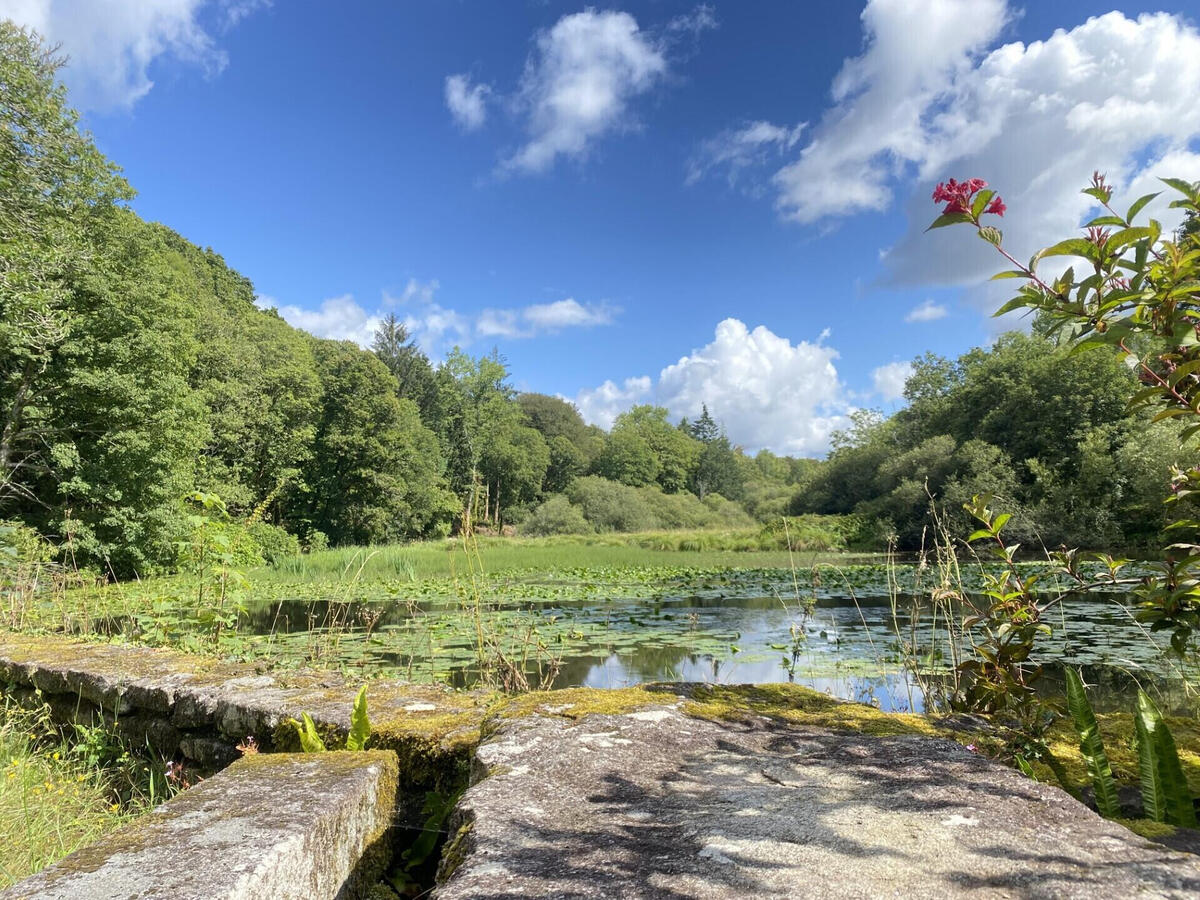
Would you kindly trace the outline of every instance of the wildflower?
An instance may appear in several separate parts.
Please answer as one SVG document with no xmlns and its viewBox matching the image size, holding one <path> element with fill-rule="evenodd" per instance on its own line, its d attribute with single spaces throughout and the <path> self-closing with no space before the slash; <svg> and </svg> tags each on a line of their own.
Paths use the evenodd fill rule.
<svg viewBox="0 0 1200 900">
<path fill-rule="evenodd" d="M 976 744 L 972 743 L 966 745 L 966 748 L 969 752 L 976 753 L 978 752 Z"/>
<path fill-rule="evenodd" d="M 1102 249 L 1105 245 L 1110 235 L 1110 230 L 1101 228 L 1097 226 L 1086 228 L 1086 239 L 1097 247 Z"/>
<path fill-rule="evenodd" d="M 239 743 L 235 748 L 244 755 L 259 753 L 259 748 L 255 739 L 252 735 L 248 735 L 243 742 Z"/>
<path fill-rule="evenodd" d="M 979 178 L 973 178 L 960 182 L 952 178 L 944 183 L 938 183 L 933 192 L 932 197 L 935 202 L 947 204 L 943 210 L 943 215 L 956 214 L 972 215 L 972 200 L 977 193 L 987 187 L 987 182 Z M 994 196 L 983 212 L 1002 216 L 1007 208 L 999 196 Z"/>
</svg>

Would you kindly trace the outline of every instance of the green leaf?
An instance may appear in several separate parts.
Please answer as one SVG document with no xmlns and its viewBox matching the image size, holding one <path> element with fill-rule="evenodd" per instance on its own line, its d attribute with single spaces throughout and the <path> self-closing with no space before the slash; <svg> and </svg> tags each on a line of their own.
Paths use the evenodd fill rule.
<svg viewBox="0 0 1200 900">
<path fill-rule="evenodd" d="M 1023 278 L 1028 277 L 1026 272 L 1019 270 L 1006 270 L 991 276 L 990 280 L 998 280 L 1016 278 Z"/>
<path fill-rule="evenodd" d="M 1082 226 L 1086 228 L 1105 226 L 1118 226 L 1123 227 L 1126 225 L 1126 221 L 1115 215 L 1104 215 L 1093 219 Z"/>
<path fill-rule="evenodd" d="M 926 230 L 926 231 L 944 227 L 950 225 L 966 223 L 972 223 L 971 217 L 964 213 L 949 213 L 939 216 Z"/>
<path fill-rule="evenodd" d="M 298 723 L 294 722 L 298 732 L 302 751 L 306 753 L 324 752 L 326 747 L 317 730 L 314 722 L 309 714 L 305 712 L 302 716 L 302 721 Z"/>
<path fill-rule="evenodd" d="M 1161 780 L 1156 729 L 1162 726 L 1161 716 L 1149 697 L 1139 688 L 1137 700 L 1137 710 L 1134 716 L 1135 740 L 1139 763 L 1139 777 L 1141 788 L 1144 816 L 1157 822 L 1166 822 L 1166 799 Z"/>
<path fill-rule="evenodd" d="M 357 751 L 364 750 L 371 734 L 371 726 L 369 721 L 367 701 L 367 688 L 365 684 L 359 691 L 353 706 L 351 718 L 351 726 L 346 745 L 346 750 Z"/>
<path fill-rule="evenodd" d="M 1027 777 L 1036 782 L 1039 780 L 1036 775 L 1029 762 L 1021 755 L 1017 754 L 1014 758 L 1018 768 Z"/>
<path fill-rule="evenodd" d="M 1195 809 L 1186 778 L 1183 773 L 1174 739 L 1153 702 L 1147 696 L 1145 701 L 1156 718 L 1156 727 L 1152 730 L 1156 744 L 1158 773 L 1165 802 L 1165 822 L 1184 827 L 1197 827 L 1197 820 Z M 1142 706 L 1142 696 L 1139 695 L 1139 714 Z"/>
<path fill-rule="evenodd" d="M 992 226 L 981 226 L 978 231 L 979 236 L 986 241 L 991 244 L 998 247 L 1001 245 L 1003 237 L 1002 232 L 998 229 Z"/>
<path fill-rule="evenodd" d="M 1095 245 L 1083 238 L 1070 238 L 1043 250 L 1038 256 L 1043 257 L 1072 255 L 1094 260 L 1097 255 L 1097 249 Z"/>
<path fill-rule="evenodd" d="M 1183 179 L 1171 178 L 1160 178 L 1160 180 L 1169 186 L 1182 193 L 1190 199 L 1195 200 L 1197 192 L 1193 184 Z"/>
<path fill-rule="evenodd" d="M 984 189 L 977 194 L 972 204 L 972 213 L 977 220 L 982 213 L 995 192 L 989 189 Z"/>
<path fill-rule="evenodd" d="M 1155 192 L 1141 197 L 1132 204 L 1127 214 L 1126 220 L 1131 223 L 1135 217 L 1144 207 L 1162 192 Z"/>
<path fill-rule="evenodd" d="M 1120 812 L 1115 783 L 1094 713 L 1087 699 L 1083 684 L 1076 670 L 1066 666 L 1065 671 L 1067 691 L 1068 708 L 1080 740 L 1079 746 L 1093 784 L 1098 812 L 1107 818 L 1119 817 Z"/>
</svg>

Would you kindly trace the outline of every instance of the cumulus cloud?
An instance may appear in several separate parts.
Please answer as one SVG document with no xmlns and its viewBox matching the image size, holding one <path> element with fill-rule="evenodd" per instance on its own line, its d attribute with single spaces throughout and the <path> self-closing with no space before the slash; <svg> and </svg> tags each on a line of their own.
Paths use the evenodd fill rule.
<svg viewBox="0 0 1200 900">
<path fill-rule="evenodd" d="M 485 124 L 487 113 L 487 103 L 492 89 L 486 84 L 472 84 L 469 76 L 464 74 L 456 74 L 447 77 L 445 81 L 445 102 L 455 121 L 466 131 L 477 130 Z"/>
<path fill-rule="evenodd" d="M 936 303 L 932 299 L 927 299 L 907 313 L 904 320 L 909 323 L 915 323 L 935 321 L 943 318 L 949 314 L 946 306 Z"/>
<path fill-rule="evenodd" d="M 1003 224 L 1019 257 L 1064 236 L 1088 214 L 1090 200 L 1079 193 L 1095 168 L 1108 173 L 1112 182 L 1129 186 L 1118 199 L 1121 204 L 1157 187 L 1153 175 L 1200 178 L 1200 155 L 1192 149 L 1200 131 L 1200 32 L 1183 17 L 1157 12 L 1132 19 L 1113 11 L 1031 43 L 998 44 L 1015 12 L 1005 0 L 870 0 L 863 12 L 864 50 L 844 63 L 832 85 L 832 106 L 811 131 L 795 159 L 777 171 L 772 180 L 781 216 L 804 224 L 890 208 L 897 190 L 908 195 L 909 230 L 884 256 L 893 284 L 978 282 L 998 267 L 992 249 L 956 228 L 922 234 L 936 210 L 928 197 L 935 182 L 950 177 L 982 177 L 1003 194 L 1009 209 Z M 1152 210 L 1168 225 L 1177 220 L 1162 200 Z"/>
<path fill-rule="evenodd" d="M 380 304 L 372 311 L 364 307 L 349 294 L 323 301 L 316 311 L 292 305 L 279 306 L 273 297 L 259 296 L 255 301 L 260 308 L 277 307 L 280 314 L 291 324 L 320 337 L 353 341 L 365 347 L 370 345 L 375 331 L 386 314 L 394 312 L 420 347 L 432 357 L 438 358 L 454 345 L 466 347 L 475 341 L 498 338 L 525 339 L 554 334 L 569 328 L 582 328 L 611 324 L 620 309 L 607 303 L 583 304 L 571 298 L 555 302 L 514 308 L 489 308 L 476 313 L 464 313 L 444 306 L 435 299 L 439 286 L 438 280 L 423 282 L 411 278 L 397 295 L 384 291 Z"/>
<path fill-rule="evenodd" d="M 652 381 L 649 376 L 638 376 L 625 379 L 620 385 L 611 380 L 607 380 L 597 388 L 581 390 L 573 401 L 586 421 L 606 429 L 611 428 L 617 416 L 622 412 L 637 404 L 645 402 L 651 397 Z"/>
<path fill-rule="evenodd" d="M 703 405 L 724 425 L 732 441 L 753 451 L 765 447 L 781 453 L 806 454 L 825 451 L 832 432 L 846 425 L 849 408 L 834 362 L 838 352 L 821 342 L 792 342 L 761 325 L 752 330 L 736 318 L 728 318 L 717 325 L 713 341 L 662 370 L 653 385 L 648 376 L 626 380 L 621 386 L 609 380 L 596 389 L 581 391 L 574 401 L 587 420 L 607 428 L 618 413 L 639 402 L 653 402 L 668 408 L 674 418 L 699 416 Z"/>
<path fill-rule="evenodd" d="M 322 338 L 352 341 L 362 346 L 369 346 L 382 318 L 379 312 L 371 313 L 354 300 L 352 295 L 346 294 L 341 296 L 324 300 L 316 310 L 309 310 L 293 305 L 278 306 L 277 311 L 289 324 Z M 259 298 L 259 305 L 263 306 L 263 301 L 275 302 L 269 298 Z"/>
<path fill-rule="evenodd" d="M 69 64 L 62 74 L 70 89 L 72 104 L 81 108 L 104 111 L 130 108 L 151 90 L 154 83 L 150 76 L 151 67 L 169 59 L 196 67 L 210 77 L 221 72 L 229 60 L 199 19 L 206 9 L 219 27 L 230 28 L 269 3 L 261 0 L 141 0 L 0 0 L 0 16 L 36 30 L 69 57 Z"/>
<path fill-rule="evenodd" d="M 764 165 L 781 154 L 791 150 L 799 139 L 807 123 L 801 123 L 792 127 L 782 126 L 764 121 L 756 121 L 735 129 L 729 129 L 703 142 L 695 156 L 688 163 L 686 181 L 690 186 L 716 170 L 723 170 L 730 185 L 734 185 L 743 170 Z"/>
<path fill-rule="evenodd" d="M 562 17 L 555 25 L 537 35 L 535 51 L 527 62 L 516 103 L 526 118 L 527 142 L 501 164 L 504 171 L 536 173 L 550 168 L 559 157 L 584 157 L 593 141 L 607 133 L 633 128 L 635 123 L 628 106 L 632 100 L 660 82 L 669 70 L 664 47 L 640 29 L 634 17 L 625 12 L 588 10 Z"/>
<path fill-rule="evenodd" d="M 905 384 L 914 371 L 910 362 L 894 362 L 875 368 L 872 373 L 872 381 L 875 393 L 883 400 L 888 402 L 898 400 L 903 397 Z"/>
</svg>

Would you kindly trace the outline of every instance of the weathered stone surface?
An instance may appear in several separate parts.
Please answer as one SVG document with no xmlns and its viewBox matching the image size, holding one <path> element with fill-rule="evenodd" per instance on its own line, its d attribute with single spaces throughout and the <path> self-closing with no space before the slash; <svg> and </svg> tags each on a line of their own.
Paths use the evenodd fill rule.
<svg viewBox="0 0 1200 900">
<path fill-rule="evenodd" d="M 3 900 L 131 900 L 283 900 L 287 898 L 348 898 L 364 896 L 388 863 L 391 826 L 396 803 L 397 765 L 394 753 L 371 751 L 351 753 L 253 755 L 245 758 L 136 821 L 1 894 Z"/>
<path fill-rule="evenodd" d="M 1200 859 L 1159 847 L 1096 815 L 1058 789 L 1033 782 L 950 741 L 921 736 L 852 734 L 754 719 L 733 725 L 688 717 L 675 707 L 666 706 L 618 715 L 590 715 L 576 722 L 534 715 L 505 721 L 476 752 L 476 776 L 486 773 L 463 797 L 451 823 L 453 840 L 443 860 L 438 900 L 558 897 L 690 898 L 757 897 L 1190 897 L 1200 895 Z"/>
<path fill-rule="evenodd" d="M 169 754 L 178 751 L 203 770 L 215 770 L 238 757 L 234 747 L 250 735 L 265 749 L 298 750 L 295 731 L 285 724 L 307 711 L 334 744 L 348 729 L 353 701 L 361 683 L 334 673 L 311 671 L 265 672 L 249 664 L 228 662 L 169 650 L 125 645 L 73 641 L 60 637 L 0 632 L 0 682 L 7 682 L 16 695 L 39 688 L 57 717 L 92 722 L 104 717 L 141 745 L 147 738 L 156 749 Z M 372 682 L 368 694 L 375 746 L 394 750 L 402 757 L 404 778 L 411 779 L 417 801 L 413 816 L 419 816 L 421 788 L 443 788 L 465 776 L 465 760 L 477 739 L 487 700 L 485 695 L 390 680 Z"/>
</svg>

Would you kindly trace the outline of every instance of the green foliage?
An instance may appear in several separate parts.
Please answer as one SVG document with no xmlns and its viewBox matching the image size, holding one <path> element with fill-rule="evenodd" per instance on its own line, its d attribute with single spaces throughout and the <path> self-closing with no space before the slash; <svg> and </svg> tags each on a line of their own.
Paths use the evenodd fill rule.
<svg viewBox="0 0 1200 900">
<path fill-rule="evenodd" d="M 1068 238 L 1037 253 L 1024 265 L 1003 247 L 1003 236 L 997 229 L 980 224 L 981 211 L 953 200 L 931 227 L 962 223 L 972 225 L 1013 267 L 995 277 L 1021 281 L 1015 295 L 996 315 L 1022 309 L 1036 313 L 1040 333 L 1055 335 L 1071 347 L 1074 358 L 1099 359 L 1108 366 L 1123 366 L 1141 384 L 1121 397 L 1143 427 L 1160 423 L 1175 426 L 1181 441 L 1192 445 L 1182 459 L 1172 486 L 1172 503 L 1193 493 L 1190 486 L 1200 482 L 1194 447 L 1200 426 L 1200 344 L 1195 321 L 1200 312 L 1200 253 L 1194 243 L 1194 219 L 1200 211 L 1200 184 L 1173 178 L 1161 179 L 1177 195 L 1169 206 L 1185 211 L 1184 228 L 1166 237 L 1160 223 L 1151 217 L 1145 225 L 1135 225 L 1135 219 L 1158 194 L 1141 196 L 1123 215 L 1111 206 L 1114 190 L 1098 171 L 1083 192 L 1102 208 L 1101 214 L 1084 225 L 1085 237 Z M 1173 650 L 1182 655 L 1200 623 L 1200 545 L 1194 536 L 1200 529 L 1200 519 L 1179 517 L 1168 525 L 1176 538 L 1158 572 L 1141 590 L 1143 605 L 1139 618 L 1156 631 L 1169 630 Z M 1086 397 L 1064 396 L 1058 406 L 1065 426 L 1089 413 Z M 1080 260 L 1078 275 L 1073 263 L 1061 275 L 1045 278 L 1037 272 L 1042 259 L 1065 256 Z M 1091 479 L 1106 483 L 1122 473 L 1096 452 Z M 1129 465 L 1138 456 L 1125 453 L 1121 461 Z M 951 197 L 942 184 L 934 196 Z M 1082 353 L 1106 347 L 1111 353 Z"/>
<path fill-rule="evenodd" d="M 1156 705 L 1144 691 L 1139 690 L 1136 710 L 1134 714 L 1135 736 L 1144 813 L 1146 818 L 1179 826 L 1196 827 L 1197 823 L 1195 808 L 1179 759 L 1174 739 Z"/>
<path fill-rule="evenodd" d="M 639 486 L 656 481 L 665 493 L 674 493 L 686 489 L 700 453 L 701 444 L 685 432 L 668 424 L 666 408 L 640 405 L 618 416 L 597 466 L 597 473 L 633 486 Z"/>
<path fill-rule="evenodd" d="M 974 494 L 991 493 L 1002 510 L 1018 515 L 1010 527 L 1021 541 L 1096 547 L 1144 544 L 1154 538 L 1167 520 L 1160 501 L 1161 486 L 1172 465 L 1190 457 L 1178 449 L 1178 429 L 1168 423 L 1150 424 L 1149 416 L 1129 413 L 1125 403 L 1137 392 L 1137 381 L 1119 360 L 1099 354 L 1074 354 L 1050 335 L 1003 335 L 990 350 L 974 350 L 953 361 L 930 356 L 917 360 L 905 390 L 909 405 L 887 420 L 860 413 L 851 429 L 835 438 L 835 450 L 801 487 L 790 506 L 790 512 L 853 513 L 891 522 L 902 549 L 916 549 L 929 542 L 931 497 L 939 504 L 951 532 L 965 531 L 971 524 L 961 510 Z"/>
<path fill-rule="evenodd" d="M 560 495 L 553 495 L 537 507 L 533 511 L 520 527 L 520 533 L 539 536 L 563 534 L 585 534 L 594 530 L 585 517 L 582 509 L 569 501 L 567 497 Z"/>
<path fill-rule="evenodd" d="M 300 554 L 300 542 L 298 538 L 280 526 L 260 521 L 253 521 L 246 526 L 246 534 L 254 549 L 262 561 L 270 565 L 276 565 L 283 561 L 294 557 Z"/>
<path fill-rule="evenodd" d="M 1109 761 L 1105 752 L 1099 728 L 1079 675 L 1073 668 L 1067 666 L 1065 670 L 1068 709 L 1079 737 L 1079 749 L 1085 761 L 1095 792 L 1095 800 L 1098 811 L 1107 818 L 1120 817 L 1120 807 Z"/>
<path fill-rule="evenodd" d="M 301 721 L 297 722 L 293 719 L 293 724 L 297 731 L 302 752 L 307 753 L 325 752 L 327 748 L 317 729 L 309 713 L 305 712 L 301 714 Z"/>
<path fill-rule="evenodd" d="M 357 694 L 351 712 L 351 725 L 346 740 L 345 749 L 349 751 L 364 751 L 372 733 L 368 712 L 367 688 L 365 684 Z M 327 746 L 309 712 L 303 712 L 299 721 L 290 719 L 292 726 L 296 729 L 302 753 L 327 752 Z"/>
<path fill-rule="evenodd" d="M 350 344 L 331 341 L 314 341 L 314 352 L 324 392 L 313 452 L 313 472 L 309 479 L 310 489 L 309 525 L 325 533 L 333 544 L 376 543 L 424 534 L 448 525 L 458 507 L 441 482 L 440 457 L 436 436 L 422 425 L 415 404 L 397 398 L 391 387 L 392 375 L 375 357 Z"/>
<path fill-rule="evenodd" d="M 351 727 L 347 738 L 346 749 L 350 751 L 360 751 L 365 750 L 372 731 L 368 713 L 367 687 L 365 684 L 357 694 L 352 710 L 351 721 Z"/>
</svg>

